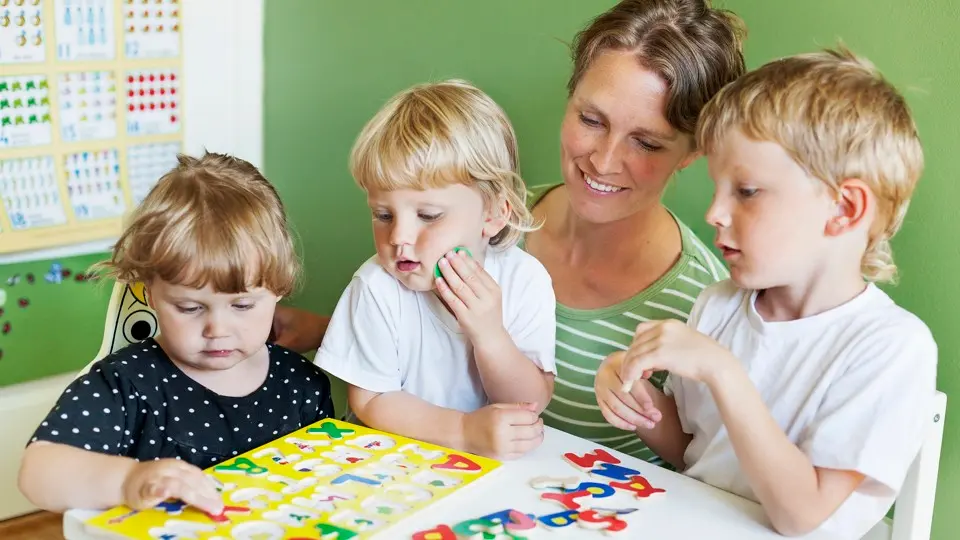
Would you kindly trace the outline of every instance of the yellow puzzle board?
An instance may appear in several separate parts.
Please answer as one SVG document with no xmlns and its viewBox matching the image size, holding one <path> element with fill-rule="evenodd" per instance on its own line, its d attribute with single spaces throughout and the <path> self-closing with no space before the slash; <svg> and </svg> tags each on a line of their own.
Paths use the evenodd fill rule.
<svg viewBox="0 0 960 540">
<path fill-rule="evenodd" d="M 501 465 L 498 461 L 453 450 L 337 420 L 327 419 L 303 428 L 206 470 L 218 483 L 226 508 L 222 516 L 211 516 L 177 502 L 168 502 L 148 510 L 136 512 L 126 507 L 117 507 L 90 519 L 90 524 L 133 538 L 154 538 L 163 540 L 253 538 L 264 540 L 324 539 L 348 540 L 369 538 L 401 520 L 489 474 Z M 228 507 L 246 508 L 234 511 Z"/>
<path fill-rule="evenodd" d="M 56 247 L 120 236 L 123 216 L 137 204 L 157 179 L 176 164 L 176 155 L 183 147 L 181 6 L 179 0 L 0 0 L 0 254 Z"/>
</svg>

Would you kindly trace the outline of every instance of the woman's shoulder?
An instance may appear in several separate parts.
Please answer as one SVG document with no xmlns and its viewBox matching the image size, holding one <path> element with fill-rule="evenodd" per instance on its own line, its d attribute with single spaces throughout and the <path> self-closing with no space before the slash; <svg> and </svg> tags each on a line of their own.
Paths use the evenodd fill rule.
<svg viewBox="0 0 960 540">
<path fill-rule="evenodd" d="M 536 206 L 551 192 L 564 184 L 560 183 L 539 184 L 531 186 L 527 186 L 527 196 L 526 201 L 528 209 L 532 209 Z"/>
</svg>

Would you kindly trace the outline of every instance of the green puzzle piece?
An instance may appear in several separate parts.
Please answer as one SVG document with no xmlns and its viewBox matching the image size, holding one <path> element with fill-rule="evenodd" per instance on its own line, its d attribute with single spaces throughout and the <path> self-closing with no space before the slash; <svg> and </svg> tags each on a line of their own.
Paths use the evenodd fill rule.
<svg viewBox="0 0 960 540">
<path fill-rule="evenodd" d="M 35 82 L 31 80 L 26 83 L 26 90 L 35 90 L 36 88 L 36 84 Z"/>
<path fill-rule="evenodd" d="M 351 530 L 342 528 L 326 523 L 319 523 L 314 526 L 319 530 L 321 537 L 325 540 L 329 538 L 331 540 L 348 540 L 357 536 L 357 533 Z"/>
<path fill-rule="evenodd" d="M 264 467 L 257 465 L 249 459 L 244 457 L 239 457 L 229 463 L 218 465 L 214 467 L 214 471 L 218 472 L 240 474 L 245 474 L 248 476 L 259 476 L 267 473 L 268 469 Z"/>
<path fill-rule="evenodd" d="M 9 85 L 7 82 L 0 82 L 0 91 L 8 91 L 10 90 Z"/>
<path fill-rule="evenodd" d="M 19 81 L 15 81 L 12 85 L 12 90 L 14 91 L 18 91 L 23 89 L 22 87 L 22 83 Z"/>
<path fill-rule="evenodd" d="M 24 120 L 22 116 L 16 116 L 15 119 L 14 124 L 17 125 L 22 125 L 24 124 Z"/>
<path fill-rule="evenodd" d="M 10 103 L 8 99 L 3 99 L 1 100 L 0 101 L 0 110 L 7 108 L 10 108 Z"/>
<path fill-rule="evenodd" d="M 5 115 L 0 122 L 0 126 L 7 126 L 12 125 L 12 122 L 11 117 L 6 117 Z"/>
<path fill-rule="evenodd" d="M 345 435 L 355 434 L 355 430 L 347 428 L 340 429 L 334 424 L 330 422 L 322 422 L 319 427 L 312 427 L 307 429 L 307 434 L 325 434 L 330 438 L 336 440 L 342 439 L 344 434 Z"/>
<path fill-rule="evenodd" d="M 45 79 L 44 79 L 40 81 L 39 86 L 40 89 L 44 89 L 48 88 L 48 81 Z"/>
</svg>

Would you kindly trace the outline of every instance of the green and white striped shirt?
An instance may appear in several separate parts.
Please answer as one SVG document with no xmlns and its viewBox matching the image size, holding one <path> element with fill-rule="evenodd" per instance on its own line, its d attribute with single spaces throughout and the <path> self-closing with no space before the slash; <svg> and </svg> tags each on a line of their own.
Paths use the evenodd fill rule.
<svg viewBox="0 0 960 540">
<path fill-rule="evenodd" d="M 629 299 L 605 308 L 585 310 L 570 308 L 557 303 L 556 364 L 557 374 L 553 399 L 543 414 L 544 422 L 553 427 L 651 462 L 662 464 L 661 460 L 635 435 L 616 428 L 607 423 L 599 410 L 594 389 L 594 382 L 597 369 L 604 358 L 615 351 L 627 349 L 633 337 L 635 327 L 641 322 L 671 318 L 686 321 L 696 298 L 706 286 L 729 277 L 727 269 L 691 229 L 677 219 L 681 233 L 682 245 L 680 258 L 669 271 L 646 289 Z M 532 208 L 554 185 L 529 187 L 528 204 Z M 658 387 L 662 387 L 666 372 L 654 374 L 651 381 Z"/>
</svg>

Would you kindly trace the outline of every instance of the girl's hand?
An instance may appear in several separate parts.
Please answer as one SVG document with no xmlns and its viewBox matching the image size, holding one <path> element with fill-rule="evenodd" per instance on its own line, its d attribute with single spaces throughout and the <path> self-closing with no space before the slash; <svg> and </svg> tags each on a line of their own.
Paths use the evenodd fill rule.
<svg viewBox="0 0 960 540">
<path fill-rule="evenodd" d="M 632 385 L 632 389 L 628 391 L 623 390 L 624 384 L 619 375 L 625 355 L 622 351 L 612 354 L 605 359 L 598 370 L 595 380 L 595 392 L 600 409 L 605 419 L 612 425 L 618 428 L 634 432 L 638 429 L 652 429 L 662 417 L 661 413 L 655 406 L 652 398 L 648 390 L 648 382 Z M 644 379 L 650 376 L 650 372 L 642 374 Z"/>
<path fill-rule="evenodd" d="M 174 459 L 155 460 L 139 462 L 131 468 L 122 485 L 122 493 L 125 505 L 136 510 L 149 509 L 168 499 L 178 499 L 205 512 L 217 515 L 223 511 L 223 501 L 212 480 L 204 474 L 202 470 L 188 463 Z"/>
<path fill-rule="evenodd" d="M 456 253 L 450 251 L 439 263 L 442 276 L 435 281 L 441 297 L 454 314 L 467 337 L 475 344 L 485 341 L 495 341 L 505 334 L 502 312 L 502 295 L 500 287 L 475 259 L 471 258 L 463 251 Z"/>
<path fill-rule="evenodd" d="M 468 452 L 492 458 L 506 460 L 518 458 L 539 446 L 543 442 L 544 430 L 542 419 L 538 416 L 536 404 L 526 403 L 517 404 L 493 404 L 463 415 L 462 439 Z"/>
</svg>

